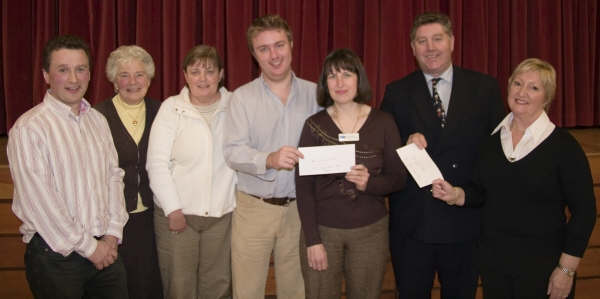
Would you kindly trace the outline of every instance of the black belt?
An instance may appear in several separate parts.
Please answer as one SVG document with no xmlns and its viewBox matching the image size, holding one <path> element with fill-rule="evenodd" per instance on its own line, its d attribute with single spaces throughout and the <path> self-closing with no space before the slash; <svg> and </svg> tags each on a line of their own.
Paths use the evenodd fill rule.
<svg viewBox="0 0 600 299">
<path fill-rule="evenodd" d="M 287 206 L 292 202 L 296 200 L 296 198 L 290 197 L 283 197 L 265 198 L 251 194 L 247 194 L 249 195 L 270 204 L 274 205 L 283 206 Z"/>
</svg>

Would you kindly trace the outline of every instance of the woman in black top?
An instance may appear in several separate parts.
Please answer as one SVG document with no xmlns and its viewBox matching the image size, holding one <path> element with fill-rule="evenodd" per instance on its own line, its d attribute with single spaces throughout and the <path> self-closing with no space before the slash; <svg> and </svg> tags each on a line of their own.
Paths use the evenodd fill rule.
<svg viewBox="0 0 600 299">
<path fill-rule="evenodd" d="M 119 167 L 125 170 L 124 183 L 124 193 L 129 219 L 123 231 L 123 240 L 118 249 L 119 254 L 122 258 L 127 272 L 129 298 L 133 299 L 162 298 L 162 287 L 155 243 L 153 212 L 154 207 L 153 194 L 149 186 L 148 175 L 146 171 L 146 156 L 150 129 L 159 107 L 160 103 L 146 97 L 150 82 L 154 75 L 155 69 L 152 57 L 142 47 L 134 46 L 122 46 L 111 52 L 107 62 L 106 69 L 107 78 L 114 84 L 116 95 L 98 104 L 94 107 L 105 116 L 108 122 L 119 158 Z"/>
<path fill-rule="evenodd" d="M 544 61 L 533 58 L 522 61 L 509 78 L 507 99 L 511 112 L 494 131 L 482 150 L 473 184 L 462 189 L 442 180 L 433 181 L 432 195 L 449 204 L 468 207 L 483 206 L 480 252 L 480 267 L 485 298 L 574 298 L 574 276 L 596 221 L 596 211 L 592 179 L 587 158 L 576 140 L 566 131 L 556 127 L 545 114 L 555 94 L 556 76 L 553 66 Z M 569 210 L 571 217 L 566 216 L 565 207 Z"/>
</svg>

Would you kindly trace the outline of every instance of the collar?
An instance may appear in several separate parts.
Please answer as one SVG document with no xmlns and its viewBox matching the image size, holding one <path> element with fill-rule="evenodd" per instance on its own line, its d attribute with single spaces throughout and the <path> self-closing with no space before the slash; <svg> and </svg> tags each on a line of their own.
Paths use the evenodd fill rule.
<svg viewBox="0 0 600 299">
<path fill-rule="evenodd" d="M 122 99 L 119 94 L 116 94 L 112 99 L 113 101 L 119 103 L 117 104 L 121 106 L 121 108 L 128 110 L 138 110 L 145 106 L 145 99 L 141 99 L 143 100 L 136 104 L 129 104 L 127 103 L 123 100 Z"/>
<path fill-rule="evenodd" d="M 453 65 L 451 64 L 439 77 L 435 77 L 429 74 L 425 73 L 423 73 L 428 84 L 431 84 L 431 79 L 436 78 L 441 78 L 443 82 L 444 81 L 445 81 L 451 84 L 452 83 L 453 75 Z"/>
<path fill-rule="evenodd" d="M 79 115 L 74 114 L 71 109 L 71 107 L 62 102 L 57 99 L 47 90 L 47 91 L 44 97 L 43 102 L 56 112 L 66 117 L 72 117 L 76 118 L 89 112 L 91 108 L 91 106 L 89 102 L 83 98 L 81 100 L 79 110 Z"/>
<path fill-rule="evenodd" d="M 295 87 L 297 84 L 297 78 L 294 72 L 293 71 L 289 71 L 291 72 L 290 82 L 291 80 L 290 96 L 288 96 L 288 100 L 290 99 L 292 94 L 294 93 Z M 259 79 L 264 89 L 267 90 L 272 93 L 271 89 L 270 88 L 266 82 L 264 78 L 264 76 L 262 72 L 261 73 Z"/>
<path fill-rule="evenodd" d="M 537 143 L 543 136 L 545 131 L 550 127 L 554 128 L 555 126 L 551 121 L 544 110 L 540 115 L 524 132 L 524 136 L 530 136 Z M 510 112 L 491 133 L 492 135 L 501 130 L 501 134 L 503 135 L 510 132 L 510 126 L 514 118 L 513 112 Z"/>
</svg>

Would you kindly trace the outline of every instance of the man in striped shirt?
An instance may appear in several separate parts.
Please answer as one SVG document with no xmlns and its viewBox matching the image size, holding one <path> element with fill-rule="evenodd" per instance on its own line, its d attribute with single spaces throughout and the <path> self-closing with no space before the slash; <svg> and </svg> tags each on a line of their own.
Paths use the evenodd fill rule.
<svg viewBox="0 0 600 299">
<path fill-rule="evenodd" d="M 89 48 L 80 38 L 66 35 L 53 39 L 46 44 L 43 56 L 43 75 L 46 82 L 50 86 L 42 102 L 22 115 L 10 130 L 7 150 L 14 189 L 12 210 L 23 223 L 20 228 L 24 242 L 28 243 L 25 255 L 26 273 L 30 288 L 36 298 L 127 298 L 125 269 L 117 253 L 117 247 L 128 216 L 124 205 L 122 177 L 124 173 L 118 166 L 117 155 L 107 122 L 83 97 L 87 89 L 90 78 Z"/>
</svg>

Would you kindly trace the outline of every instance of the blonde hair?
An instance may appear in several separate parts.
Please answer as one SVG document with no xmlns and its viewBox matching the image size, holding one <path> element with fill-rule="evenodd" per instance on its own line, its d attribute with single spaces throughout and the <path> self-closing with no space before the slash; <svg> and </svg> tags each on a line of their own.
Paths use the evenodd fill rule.
<svg viewBox="0 0 600 299">
<path fill-rule="evenodd" d="M 153 78 L 155 74 L 155 66 L 152 58 L 148 52 L 142 48 L 136 45 L 125 45 L 119 47 L 110 53 L 106 66 L 106 75 L 109 81 L 114 83 L 117 75 L 118 67 L 125 63 L 133 61 L 140 61 L 144 66 L 145 72 L 149 79 Z"/>
<path fill-rule="evenodd" d="M 543 60 L 536 58 L 529 58 L 522 61 L 515 69 L 511 75 L 508 80 L 508 87 L 509 89 L 518 74 L 529 72 L 537 72 L 540 78 L 545 94 L 545 98 L 544 109 L 548 111 L 553 100 L 555 95 L 556 87 L 556 72 L 553 66 L 549 63 Z"/>
</svg>

